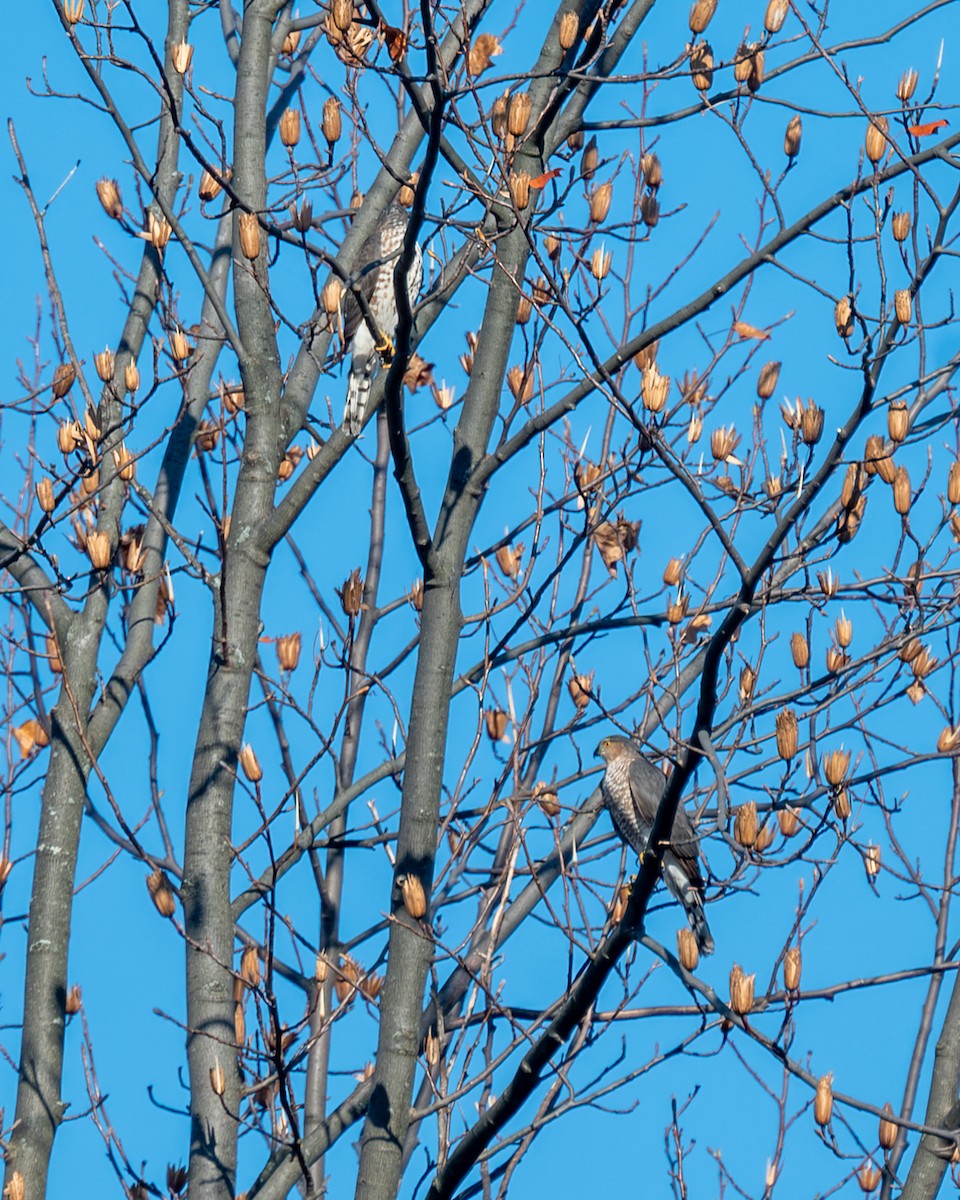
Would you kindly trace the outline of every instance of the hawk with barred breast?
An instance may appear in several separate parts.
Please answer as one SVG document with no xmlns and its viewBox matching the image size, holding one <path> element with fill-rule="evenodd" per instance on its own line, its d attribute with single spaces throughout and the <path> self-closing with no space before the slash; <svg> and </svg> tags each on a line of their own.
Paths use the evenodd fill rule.
<svg viewBox="0 0 960 1200">
<path fill-rule="evenodd" d="M 393 356 L 398 317 L 395 269 L 403 248 L 408 222 L 407 211 L 398 203 L 393 203 L 387 209 L 377 227 L 363 245 L 356 272 L 357 286 L 370 312 L 367 316 L 351 291 L 344 298 L 343 334 L 350 360 L 344 416 L 344 423 L 351 435 L 357 436 L 361 431 L 371 385 L 382 363 L 388 366 Z M 413 259 L 406 276 L 407 294 L 412 306 L 421 288 L 423 271 L 421 247 L 416 243 Z"/>
<path fill-rule="evenodd" d="M 647 761 L 639 749 L 630 739 L 620 736 L 610 736 L 601 740 L 594 753 L 606 763 L 606 770 L 600 784 L 602 797 L 620 837 L 630 845 L 642 860 L 666 784 L 663 774 Z M 669 891 L 682 906 L 702 954 L 710 955 L 716 947 L 704 913 L 704 883 L 699 864 L 699 842 L 689 816 L 681 802 L 674 818 L 669 842 L 664 851 L 661 867 L 662 876 Z"/>
</svg>

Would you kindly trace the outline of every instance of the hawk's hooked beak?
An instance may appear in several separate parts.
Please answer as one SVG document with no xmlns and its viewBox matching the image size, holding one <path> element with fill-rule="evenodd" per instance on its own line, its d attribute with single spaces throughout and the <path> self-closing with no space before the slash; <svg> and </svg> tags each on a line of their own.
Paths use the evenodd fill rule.
<svg viewBox="0 0 960 1200">
<path fill-rule="evenodd" d="M 594 754 L 594 758 L 601 758 L 602 756 L 599 744 L 595 749 Z"/>
</svg>

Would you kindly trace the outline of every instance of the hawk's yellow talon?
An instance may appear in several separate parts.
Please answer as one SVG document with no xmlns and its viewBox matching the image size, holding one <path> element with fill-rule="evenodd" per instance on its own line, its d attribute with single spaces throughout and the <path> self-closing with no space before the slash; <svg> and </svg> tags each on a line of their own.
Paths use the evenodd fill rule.
<svg viewBox="0 0 960 1200">
<path fill-rule="evenodd" d="M 395 354 L 395 350 L 394 343 L 386 334 L 380 333 L 380 340 L 376 343 L 375 348 L 385 366 L 389 366 L 393 359 Z"/>
</svg>

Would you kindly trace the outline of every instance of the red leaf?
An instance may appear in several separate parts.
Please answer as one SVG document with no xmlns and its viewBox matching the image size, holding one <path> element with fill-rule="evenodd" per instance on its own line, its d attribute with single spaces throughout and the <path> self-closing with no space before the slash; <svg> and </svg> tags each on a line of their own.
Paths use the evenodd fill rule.
<svg viewBox="0 0 960 1200">
<path fill-rule="evenodd" d="M 932 122 L 918 125 L 912 125 L 907 127 L 909 133 L 917 137 L 922 137 L 934 135 L 940 128 L 947 126 L 948 122 L 946 119 L 940 119 Z"/>
<path fill-rule="evenodd" d="M 561 175 L 562 171 L 559 169 L 552 169 L 530 180 L 529 186 L 534 189 L 541 189 L 545 187 L 547 183 Z"/>
</svg>

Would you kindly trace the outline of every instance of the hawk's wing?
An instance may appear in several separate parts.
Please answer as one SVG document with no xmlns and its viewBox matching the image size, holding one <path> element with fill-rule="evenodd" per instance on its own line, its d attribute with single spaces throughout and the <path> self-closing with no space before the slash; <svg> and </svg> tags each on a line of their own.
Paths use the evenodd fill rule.
<svg viewBox="0 0 960 1200">
<path fill-rule="evenodd" d="M 361 267 L 376 263 L 357 280 L 357 286 L 369 309 L 372 304 L 381 268 L 380 261 L 382 257 L 381 242 L 381 230 L 379 224 L 364 243 L 361 251 L 360 260 Z M 362 317 L 361 309 L 351 288 L 344 293 L 343 310 L 344 344 L 348 345 L 359 327 Z M 388 268 L 392 270 L 392 261 Z"/>
<path fill-rule="evenodd" d="M 632 800 L 640 822 L 649 837 L 666 784 L 665 776 L 639 754 L 631 763 L 629 776 Z M 699 857 L 699 845 L 690 819 L 682 802 L 678 806 L 674 819 L 670 837 L 671 849 L 692 882 L 702 884 L 698 863 Z"/>
</svg>

